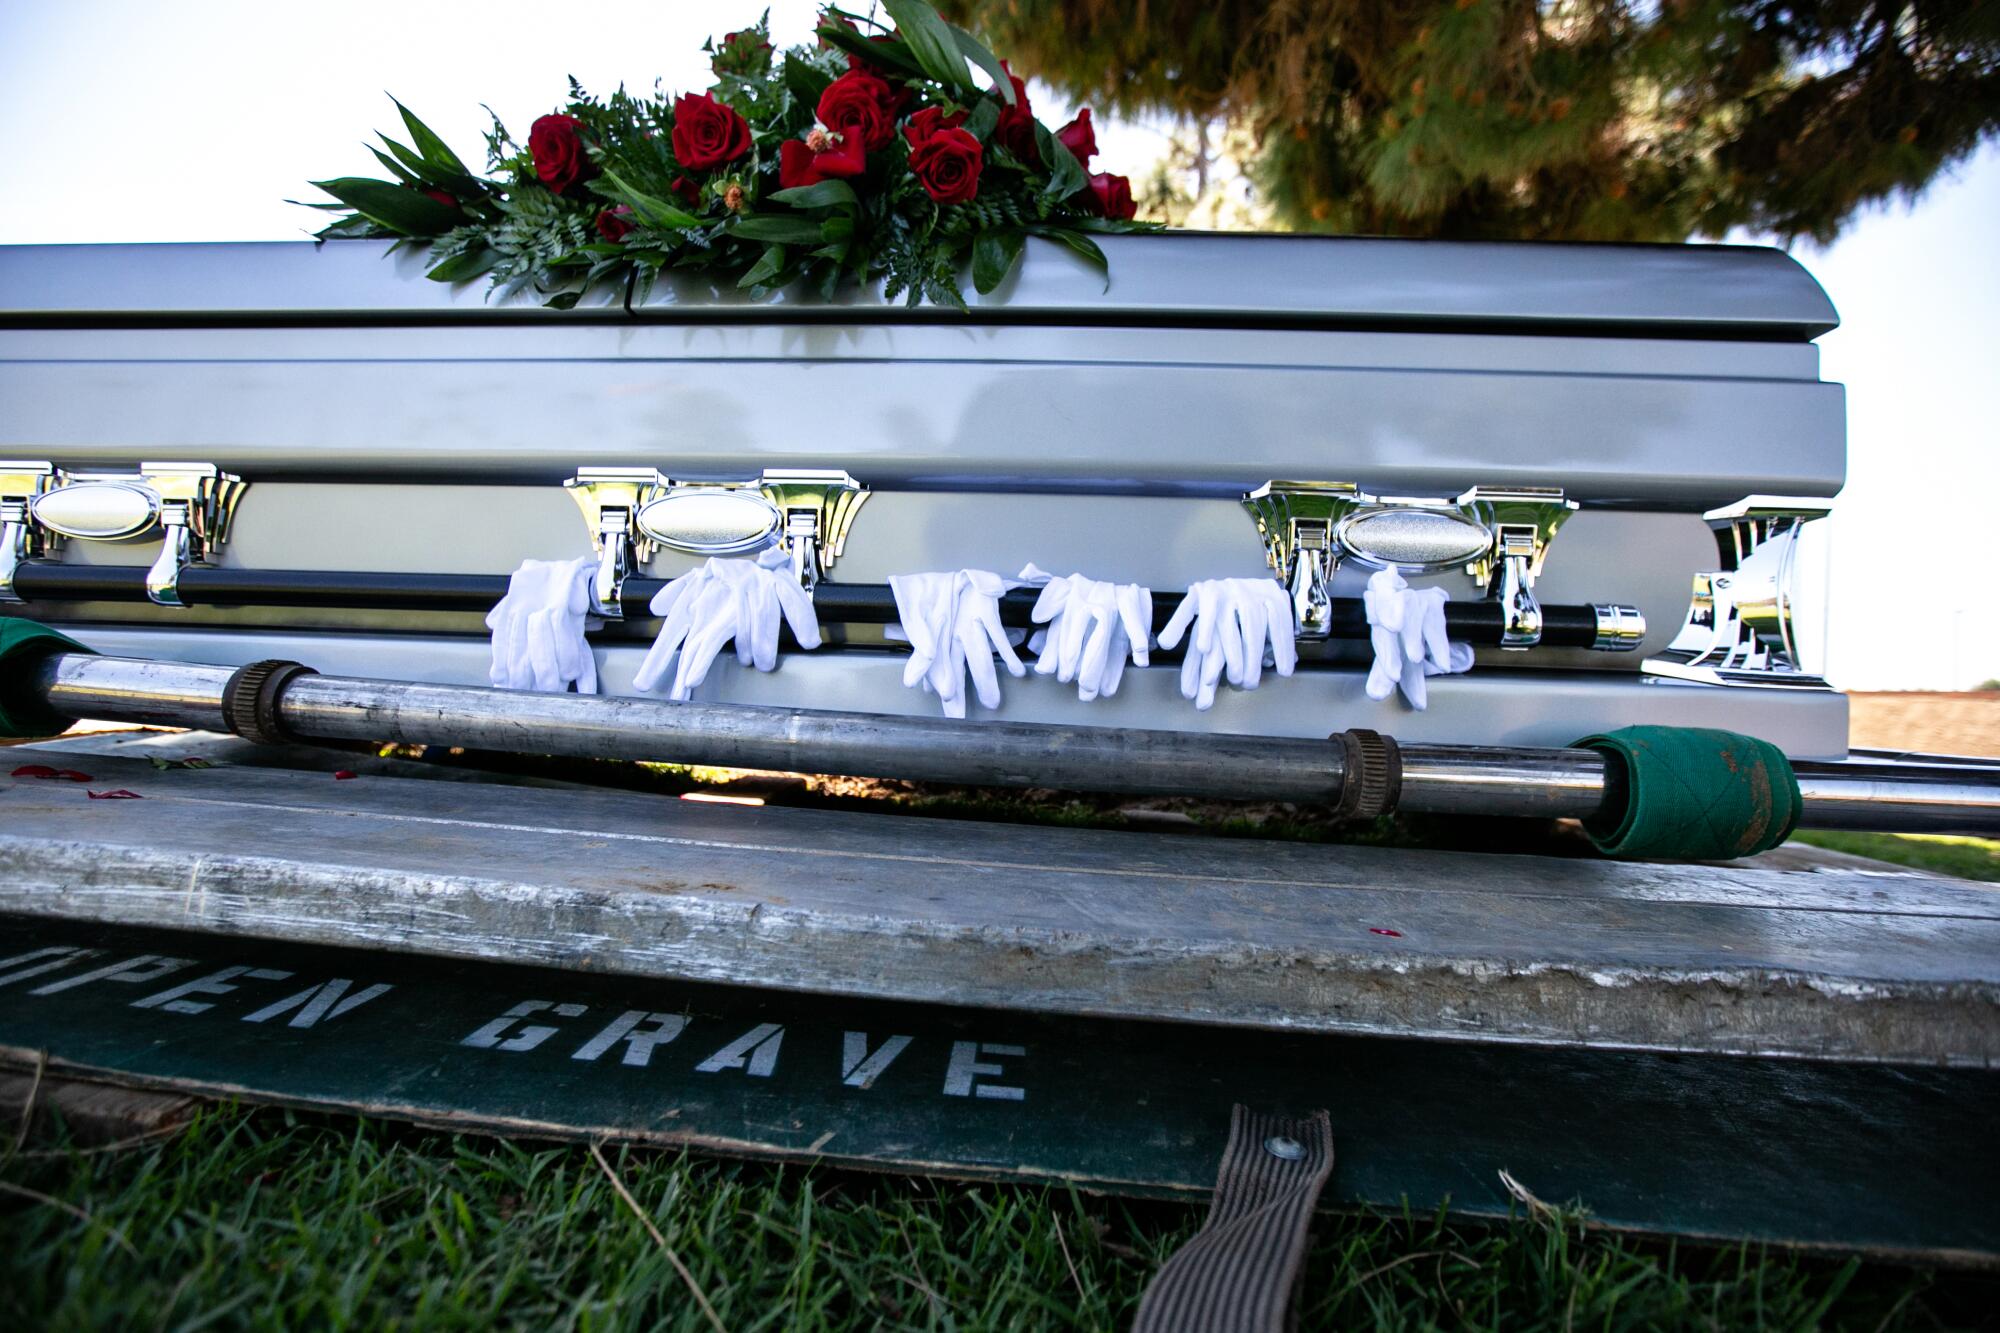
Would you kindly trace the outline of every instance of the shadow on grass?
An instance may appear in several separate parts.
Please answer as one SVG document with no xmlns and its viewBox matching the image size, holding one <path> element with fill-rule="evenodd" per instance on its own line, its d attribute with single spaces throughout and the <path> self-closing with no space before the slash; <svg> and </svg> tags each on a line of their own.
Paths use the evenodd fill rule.
<svg viewBox="0 0 2000 1333">
<path fill-rule="evenodd" d="M 1197 1207 L 1106 1199 L 1056 1188 L 966 1184 L 716 1160 L 663 1152 L 607 1148 L 607 1161 L 660 1232 L 657 1240 L 625 1204 L 586 1146 L 505 1141 L 318 1114 L 219 1105 L 203 1111 L 181 1135 L 111 1152 L 83 1152 L 61 1138 L 5 1157 L 0 1178 L 0 1317 L 11 1328 L 279 1328 L 347 1326 L 693 1329 L 713 1327 L 687 1288 L 696 1283 L 726 1328 L 1125 1328 L 1156 1265 L 1200 1225 Z M 1987 1277 L 1933 1274 L 1745 1246 L 1717 1249 L 1591 1232 L 1577 1211 L 1531 1209 L 1512 1225 L 1472 1226 L 1429 1216 L 1322 1215 L 1299 1300 L 1303 1328 L 1794 1328 L 1923 1329 L 1973 1326 L 2000 1306 L 2000 1287 Z"/>
</svg>

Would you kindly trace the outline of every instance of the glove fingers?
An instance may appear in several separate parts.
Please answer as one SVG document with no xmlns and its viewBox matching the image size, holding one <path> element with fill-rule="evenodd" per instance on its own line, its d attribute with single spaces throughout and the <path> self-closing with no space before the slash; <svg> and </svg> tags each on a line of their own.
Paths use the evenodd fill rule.
<svg viewBox="0 0 2000 1333">
<path fill-rule="evenodd" d="M 813 602 L 795 580 L 784 574 L 778 574 L 772 582 L 777 602 L 785 622 L 790 626 L 794 638 L 802 650 L 813 650 L 821 646 L 822 638 Z"/>
<path fill-rule="evenodd" d="M 1197 699 L 1199 690 L 1199 682 L 1203 669 L 1203 655 L 1191 648 L 1183 657 L 1180 672 L 1179 687 L 1183 698 L 1192 701 Z"/>
<path fill-rule="evenodd" d="M 1119 587 L 1116 592 L 1117 609 L 1130 650 L 1133 661 L 1140 666 L 1148 665 L 1152 614 L 1152 598 L 1150 590 L 1135 584 L 1126 584 Z"/>
<path fill-rule="evenodd" d="M 1242 688 L 1255 690 L 1261 682 L 1267 630 L 1267 622 L 1264 609 L 1256 596 L 1246 596 L 1238 602 L 1238 612 L 1242 630 L 1244 665 Z"/>
<path fill-rule="evenodd" d="M 1196 698 L 1196 706 L 1199 711 L 1206 711 L 1212 707 L 1226 660 L 1220 655 L 1211 653 L 1205 658 Z"/>
<path fill-rule="evenodd" d="M 541 611 L 530 619 L 527 657 L 533 688 L 538 691 L 554 691 L 562 689 L 564 684 L 557 658 L 551 612 Z"/>
<path fill-rule="evenodd" d="M 1267 609 L 1267 630 L 1270 637 L 1275 670 L 1282 678 L 1293 675 L 1297 659 L 1297 636 L 1293 605 L 1287 591 L 1283 587 L 1269 580 L 1260 580 L 1260 595 Z"/>
<path fill-rule="evenodd" d="M 1232 686 L 1242 687 L 1245 677 L 1243 630 L 1238 599 L 1232 594 L 1224 602 L 1215 628 L 1227 677 Z"/>
</svg>

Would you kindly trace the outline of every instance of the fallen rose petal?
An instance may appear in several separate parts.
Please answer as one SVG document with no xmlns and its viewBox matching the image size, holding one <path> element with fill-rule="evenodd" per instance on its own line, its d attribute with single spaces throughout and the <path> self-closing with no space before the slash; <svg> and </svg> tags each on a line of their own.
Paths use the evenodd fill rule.
<svg viewBox="0 0 2000 1333">
<path fill-rule="evenodd" d="M 78 771 L 65 769 L 56 771 L 55 776 L 63 780 L 82 783 L 86 783 L 94 780 L 92 776 Z"/>
<path fill-rule="evenodd" d="M 107 791 L 89 791 L 87 794 L 90 799 L 144 799 L 139 793 L 124 789 L 114 789 Z"/>
<path fill-rule="evenodd" d="M 21 778 L 53 779 L 59 776 L 57 769 L 42 765 L 23 765 L 12 770 L 11 776 Z"/>
<path fill-rule="evenodd" d="M 1393 929 L 1374 927 L 1369 927 L 1370 932 L 1379 935 L 1400 938 L 1402 937 L 1402 932 Z"/>
<path fill-rule="evenodd" d="M 335 780 L 348 780 L 356 778 L 358 775 L 354 771 L 342 769 L 334 771 L 333 776 Z"/>
</svg>

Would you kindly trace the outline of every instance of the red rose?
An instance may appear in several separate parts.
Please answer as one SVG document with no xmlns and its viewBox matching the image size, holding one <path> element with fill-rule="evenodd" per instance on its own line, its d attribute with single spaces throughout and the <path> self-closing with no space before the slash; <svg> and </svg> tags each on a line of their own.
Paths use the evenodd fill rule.
<svg viewBox="0 0 2000 1333">
<path fill-rule="evenodd" d="M 459 200 L 455 197 L 442 189 L 426 187 L 421 192 L 441 205 L 448 208 L 457 209 L 461 207 Z"/>
<path fill-rule="evenodd" d="M 682 166 L 694 170 L 709 170 L 743 156 L 751 149 L 751 138 L 748 124 L 738 112 L 705 94 L 685 94 L 675 101 L 672 143 L 675 157 Z"/>
<path fill-rule="evenodd" d="M 780 143 L 780 185 L 784 190 L 818 183 L 826 179 L 858 176 L 865 169 L 865 155 L 858 139 L 851 136 L 839 140 L 829 136 L 830 142 L 824 150 L 816 151 L 805 141 L 789 139 Z"/>
<path fill-rule="evenodd" d="M 937 107 L 926 107 L 911 118 L 904 128 L 904 136 L 913 149 L 919 147 L 941 130 L 960 127 L 968 117 L 966 112 L 958 111 L 947 114 Z"/>
<path fill-rule="evenodd" d="M 1089 161 L 1098 151 L 1093 129 L 1091 111 L 1087 107 L 1080 110 L 1077 117 L 1056 132 L 1055 137 L 1069 150 L 1079 163 L 1088 166 Z"/>
<path fill-rule="evenodd" d="M 619 205 L 599 212 L 595 220 L 596 231 L 608 242 L 618 243 L 635 228 L 635 224 L 628 220 L 633 211 L 629 206 Z"/>
<path fill-rule="evenodd" d="M 960 128 L 941 128 L 911 150 L 909 162 L 911 170 L 933 200 L 940 204 L 965 203 L 976 196 L 983 157 L 982 146 L 973 135 Z"/>
<path fill-rule="evenodd" d="M 1129 179 L 1121 175 L 1100 173 L 1090 176 L 1086 191 L 1081 192 L 1086 206 L 1099 215 L 1114 220 L 1132 219 L 1136 213 L 1136 206 L 1132 196 Z"/>
<path fill-rule="evenodd" d="M 868 152 L 880 151 L 892 141 L 899 98 L 887 82 L 871 73 L 859 70 L 852 70 L 830 84 L 820 98 L 817 108 L 818 120 L 827 128 L 859 141 L 861 148 Z"/>
<path fill-rule="evenodd" d="M 532 125 L 529 138 L 529 149 L 538 179 L 552 192 L 561 194 L 592 172 L 580 135 L 581 121 L 562 113 L 539 117 Z"/>
<path fill-rule="evenodd" d="M 699 207 L 701 200 L 700 185 L 684 174 L 677 175 L 670 185 L 670 190 L 690 208 Z"/>
<path fill-rule="evenodd" d="M 1003 102 L 992 137 L 993 141 L 1007 148 L 1024 162 L 1035 162 L 1040 159 L 1034 136 L 1035 123 L 1024 81 L 1012 73 L 1006 62 L 1002 61 L 1015 94 L 1015 103 L 1010 106 Z"/>
</svg>

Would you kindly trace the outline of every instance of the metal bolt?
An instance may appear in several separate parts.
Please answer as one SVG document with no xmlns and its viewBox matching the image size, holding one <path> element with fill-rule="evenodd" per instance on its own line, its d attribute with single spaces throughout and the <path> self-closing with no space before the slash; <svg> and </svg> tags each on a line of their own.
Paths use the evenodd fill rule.
<svg viewBox="0 0 2000 1333">
<path fill-rule="evenodd" d="M 1274 1136 L 1265 1140 L 1264 1147 L 1267 1152 L 1281 1160 L 1294 1161 L 1301 1159 L 1305 1154 L 1305 1147 L 1297 1140 L 1284 1136 Z"/>
</svg>

